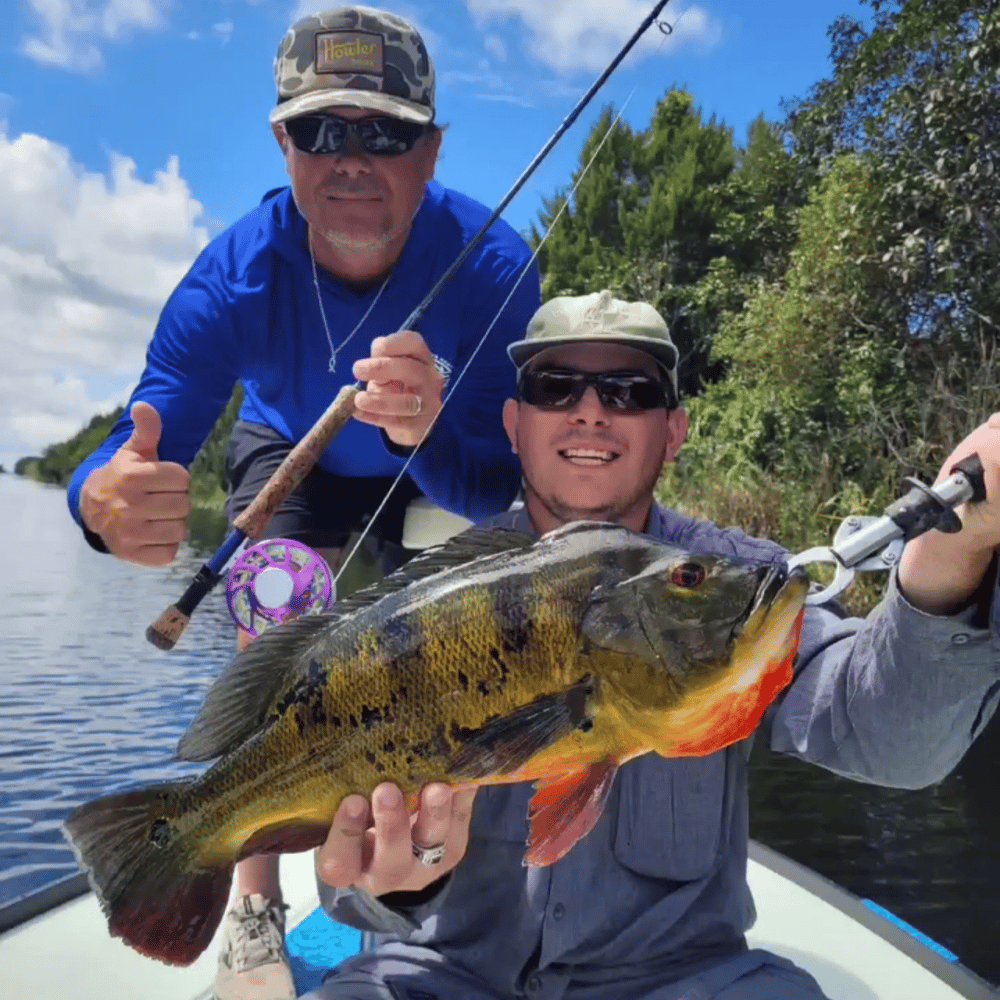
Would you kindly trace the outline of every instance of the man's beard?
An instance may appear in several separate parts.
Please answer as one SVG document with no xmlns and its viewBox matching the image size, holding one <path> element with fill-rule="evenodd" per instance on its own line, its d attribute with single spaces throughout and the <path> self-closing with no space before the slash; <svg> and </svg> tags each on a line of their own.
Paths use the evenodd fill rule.
<svg viewBox="0 0 1000 1000">
<path fill-rule="evenodd" d="M 312 231 L 335 249 L 359 252 L 366 254 L 376 254 L 405 235 L 408 236 L 414 221 L 423 204 L 423 198 L 411 217 L 404 223 L 396 227 L 391 227 L 381 234 L 372 237 L 351 235 L 336 230 L 324 229 L 310 222 L 292 188 L 292 198 L 300 214 L 306 221 Z"/>
<path fill-rule="evenodd" d="M 646 504 L 652 495 L 663 467 L 653 472 L 632 490 L 613 498 L 607 503 L 599 506 L 585 507 L 573 506 L 565 502 L 553 493 L 546 496 L 542 495 L 525 474 L 524 483 L 526 492 L 532 494 L 551 516 L 563 523 L 579 520 L 618 522 L 638 507 Z"/>
<path fill-rule="evenodd" d="M 380 251 L 397 239 L 402 233 L 391 229 L 380 236 L 369 238 L 351 236 L 332 230 L 315 229 L 315 233 L 336 249 L 367 252 L 372 253 Z"/>
</svg>

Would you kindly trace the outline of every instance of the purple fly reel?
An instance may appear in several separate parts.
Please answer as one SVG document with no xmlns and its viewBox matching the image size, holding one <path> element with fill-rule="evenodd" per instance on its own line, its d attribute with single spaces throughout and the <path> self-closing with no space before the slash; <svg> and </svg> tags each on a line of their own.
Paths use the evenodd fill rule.
<svg viewBox="0 0 1000 1000">
<path fill-rule="evenodd" d="M 226 592 L 230 613 L 239 628 L 254 638 L 267 629 L 299 615 L 328 610 L 335 593 L 333 577 L 329 567 L 319 554 L 301 542 L 280 538 L 259 543 L 246 549 L 233 567 L 227 579 Z"/>
</svg>

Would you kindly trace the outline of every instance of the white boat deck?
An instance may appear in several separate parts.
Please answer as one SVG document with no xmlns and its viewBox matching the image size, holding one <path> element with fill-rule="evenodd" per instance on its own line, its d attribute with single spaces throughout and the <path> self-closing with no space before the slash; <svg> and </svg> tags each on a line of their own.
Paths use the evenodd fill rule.
<svg viewBox="0 0 1000 1000">
<path fill-rule="evenodd" d="M 768 948 L 811 971 L 831 1000 L 1000 1000 L 1000 994 L 939 951 L 934 950 L 828 882 L 758 845 L 753 845 L 749 879 L 758 910 L 758 921 L 749 937 L 751 946 Z M 144 958 L 107 934 L 105 921 L 92 894 L 86 893 L 0 935 L 0 995 L 6 1000 L 209 1000 L 219 946 L 219 937 L 192 967 L 175 968 Z M 317 910 L 311 852 L 283 857 L 281 879 L 289 905 L 290 949 L 295 950 L 296 930 L 308 919 L 312 935 L 332 939 L 328 954 L 336 955 L 339 937 L 348 953 L 356 949 L 357 933 L 339 927 Z"/>
</svg>

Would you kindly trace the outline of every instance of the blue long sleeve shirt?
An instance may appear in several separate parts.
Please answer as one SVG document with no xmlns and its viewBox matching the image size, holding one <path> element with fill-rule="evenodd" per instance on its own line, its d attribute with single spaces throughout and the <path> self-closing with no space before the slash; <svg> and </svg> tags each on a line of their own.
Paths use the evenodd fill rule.
<svg viewBox="0 0 1000 1000">
<path fill-rule="evenodd" d="M 68 487 L 68 509 L 81 527 L 80 490 L 89 473 L 107 462 L 132 433 L 131 404 L 142 399 L 157 408 L 164 426 L 157 457 L 188 467 L 227 403 L 238 380 L 244 385 L 241 419 L 268 425 L 294 443 L 306 434 L 344 385 L 353 384 L 352 365 L 368 355 L 374 337 L 396 332 L 487 219 L 490 211 L 470 198 L 431 181 L 407 242 L 385 290 L 360 328 L 340 347 L 374 302 L 378 289 L 359 295 L 318 268 L 325 311 L 337 357 L 336 373 L 329 373 L 330 350 L 317 297 L 307 243 L 307 228 L 288 187 L 267 193 L 259 206 L 215 239 L 202 252 L 165 304 L 147 352 L 145 369 L 125 411 L 102 444 L 78 467 Z M 515 373 L 506 354 L 506 344 L 521 338 L 540 301 L 539 275 L 527 245 L 506 223 L 497 220 L 416 325 L 446 376 L 445 409 L 407 471 L 421 491 L 439 505 L 476 521 L 509 508 L 520 486 L 520 466 L 501 425 L 502 404 L 516 392 Z M 335 474 L 353 477 L 396 477 L 409 450 L 394 448 L 376 427 L 352 419 L 329 445 L 317 464 Z M 461 371 L 489 332 L 466 372 Z"/>
</svg>

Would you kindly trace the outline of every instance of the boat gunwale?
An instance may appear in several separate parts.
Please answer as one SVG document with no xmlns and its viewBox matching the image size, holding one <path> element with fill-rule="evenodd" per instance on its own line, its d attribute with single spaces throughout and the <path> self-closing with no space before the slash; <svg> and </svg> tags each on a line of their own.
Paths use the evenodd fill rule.
<svg viewBox="0 0 1000 1000">
<path fill-rule="evenodd" d="M 749 843 L 749 858 L 769 870 L 833 907 L 898 950 L 968 1000 L 999 1000 L 1000 990 L 958 960 L 950 961 L 903 928 L 867 906 L 862 898 L 791 858 L 752 839 Z"/>
<path fill-rule="evenodd" d="M 78 872 L 33 892 L 21 895 L 0 906 L 0 935 L 23 925 L 62 905 L 73 901 L 92 891 L 87 875 L 82 872 Z"/>
<path fill-rule="evenodd" d="M 751 860 L 833 907 L 901 952 L 967 1000 L 1000 1000 L 1000 990 L 957 960 L 950 961 L 902 927 L 867 906 L 862 898 L 789 857 L 754 840 L 750 840 L 748 855 Z M 0 907 L 0 936 L 83 896 L 92 891 L 86 874 L 81 872 L 55 882 L 33 893 L 23 895 Z M 366 950 L 363 935 L 361 951 Z"/>
</svg>

